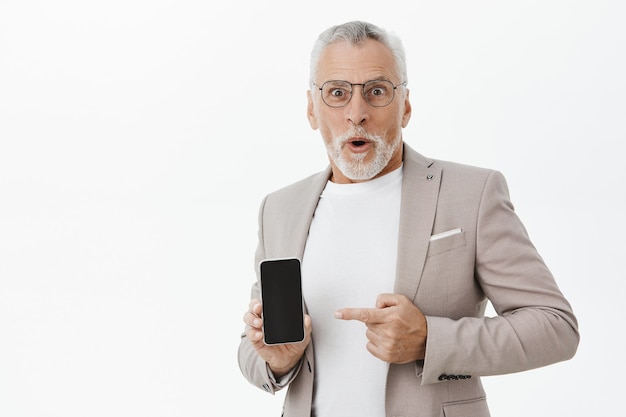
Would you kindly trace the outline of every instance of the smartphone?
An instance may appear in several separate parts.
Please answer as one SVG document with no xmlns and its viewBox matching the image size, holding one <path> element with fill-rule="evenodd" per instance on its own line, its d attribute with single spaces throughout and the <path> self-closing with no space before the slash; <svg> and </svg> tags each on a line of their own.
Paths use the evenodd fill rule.
<svg viewBox="0 0 626 417">
<path fill-rule="evenodd" d="M 260 262 L 260 276 L 262 311 L 264 338 L 265 344 L 269 345 L 301 342 L 305 339 L 304 320 L 304 314 L 302 294 L 300 260 L 296 258 L 281 258 L 279 259 L 268 259 Z"/>
</svg>

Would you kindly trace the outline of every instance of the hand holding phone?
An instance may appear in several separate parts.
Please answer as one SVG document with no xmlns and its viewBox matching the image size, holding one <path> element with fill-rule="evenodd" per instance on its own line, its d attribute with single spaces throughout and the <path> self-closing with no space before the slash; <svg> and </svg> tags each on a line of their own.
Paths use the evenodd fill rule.
<svg viewBox="0 0 626 417">
<path fill-rule="evenodd" d="M 260 266 L 261 295 L 264 341 L 266 345 L 302 342 L 305 338 L 304 319 L 304 313 L 302 295 L 300 261 L 296 258 L 282 258 L 278 259 L 269 259 L 261 261 Z"/>
</svg>

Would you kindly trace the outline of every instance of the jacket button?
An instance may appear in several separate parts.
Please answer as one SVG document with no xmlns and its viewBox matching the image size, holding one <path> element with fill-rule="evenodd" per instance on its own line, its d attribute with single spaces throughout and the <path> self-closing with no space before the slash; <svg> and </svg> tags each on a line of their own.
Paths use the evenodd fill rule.
<svg viewBox="0 0 626 417">
<path fill-rule="evenodd" d="M 439 382 L 440 381 L 451 380 L 460 380 L 471 379 L 471 375 L 449 375 L 443 374 L 438 377 Z"/>
</svg>

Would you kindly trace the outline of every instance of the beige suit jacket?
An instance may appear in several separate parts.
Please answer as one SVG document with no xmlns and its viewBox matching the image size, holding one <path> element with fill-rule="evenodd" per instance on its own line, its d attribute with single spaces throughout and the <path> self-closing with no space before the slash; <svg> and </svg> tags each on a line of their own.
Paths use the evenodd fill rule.
<svg viewBox="0 0 626 417">
<path fill-rule="evenodd" d="M 549 270 L 531 242 L 510 201 L 505 178 L 496 171 L 425 158 L 405 144 L 401 209 L 395 292 L 410 298 L 427 316 L 428 334 L 425 360 L 401 365 L 391 364 L 387 375 L 386 416 L 445 417 L 482 417 L 490 415 L 479 376 L 504 374 L 532 369 L 569 359 L 575 354 L 579 340 L 577 322 L 570 305 L 562 294 Z M 319 197 L 331 174 L 328 169 L 269 195 L 263 201 L 259 215 L 259 240 L 255 264 L 264 258 L 293 257 L 302 258 L 309 228 Z M 314 346 L 311 342 L 290 382 L 283 409 L 285 417 L 310 417 L 315 364 Z M 243 334 L 239 350 L 239 363 L 243 374 L 251 383 L 271 393 L 281 388 L 272 379 L 266 367 Z M 484 317 L 487 300 L 491 302 L 498 315 L 494 317 Z M 458 228 L 462 231 L 440 239 L 430 237 Z M 252 297 L 259 297 L 258 281 L 252 288 Z"/>
</svg>

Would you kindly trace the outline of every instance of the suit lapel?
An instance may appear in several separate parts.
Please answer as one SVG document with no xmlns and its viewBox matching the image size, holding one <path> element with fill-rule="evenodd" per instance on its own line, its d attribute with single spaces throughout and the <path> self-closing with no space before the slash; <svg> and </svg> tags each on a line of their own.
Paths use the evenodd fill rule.
<svg viewBox="0 0 626 417">
<path fill-rule="evenodd" d="M 396 277 L 394 292 L 406 295 L 411 301 L 415 299 L 424 266 L 434 222 L 441 178 L 441 170 L 433 165 L 433 161 L 422 156 L 405 144 L 404 149 L 404 165 L 397 262 Z"/>
<path fill-rule="evenodd" d="M 302 260 L 306 243 L 314 213 L 322 193 L 331 174 L 331 169 L 329 165 L 325 170 L 311 177 L 311 183 L 306 192 L 301 194 L 301 198 L 293 202 L 294 206 L 291 212 L 291 221 L 289 222 L 288 235 L 293 237 L 293 240 L 289 239 L 285 239 L 289 246 L 295 250 L 295 256 Z M 288 252 L 290 248 L 285 248 Z"/>
</svg>

